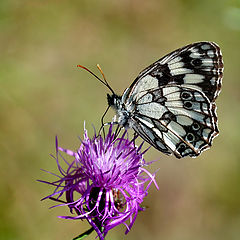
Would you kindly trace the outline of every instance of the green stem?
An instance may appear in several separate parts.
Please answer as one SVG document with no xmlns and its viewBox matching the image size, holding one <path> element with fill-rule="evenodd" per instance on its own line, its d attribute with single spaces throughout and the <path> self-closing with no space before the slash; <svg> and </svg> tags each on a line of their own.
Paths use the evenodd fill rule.
<svg viewBox="0 0 240 240">
<path fill-rule="evenodd" d="M 78 236 L 72 239 L 75 240 L 81 240 L 92 233 L 94 230 L 93 226 L 92 228 L 91 228 Z"/>
</svg>

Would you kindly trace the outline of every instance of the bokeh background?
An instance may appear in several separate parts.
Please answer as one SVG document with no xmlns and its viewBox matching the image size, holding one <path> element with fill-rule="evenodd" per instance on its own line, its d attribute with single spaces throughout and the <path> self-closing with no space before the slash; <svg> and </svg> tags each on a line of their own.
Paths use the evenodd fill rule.
<svg viewBox="0 0 240 240">
<path fill-rule="evenodd" d="M 213 1 L 174 0 L 170 1 L 144 0 L 121 1 L 109 0 L 89 0 L 73 1 L 50 0 L 46 1 L 22 0 L 0 0 L 0 164 L 1 188 L 0 217 L 0 239 L 8 240 L 71 239 L 90 227 L 85 222 L 60 219 L 56 216 L 69 214 L 66 208 L 47 209 L 53 204 L 49 201 L 40 202 L 41 198 L 51 193 L 52 189 L 36 181 L 38 179 L 52 179 L 49 175 L 40 171 L 41 168 L 56 172 L 55 161 L 48 155 L 55 152 L 54 138 L 57 134 L 61 146 L 75 150 L 79 145 L 78 136 L 82 136 L 84 120 L 89 130 L 89 134 L 93 133 L 91 123 L 98 129 L 100 125 L 100 119 L 107 106 L 106 97 L 107 89 L 85 71 L 76 67 L 77 63 L 88 67 L 99 74 L 95 64 L 99 63 L 112 87 L 120 95 L 130 84 L 141 70 L 170 51 L 193 42 L 206 40 L 218 42 L 222 50 L 225 66 L 223 89 L 217 101 L 220 133 L 214 141 L 213 147 L 196 159 L 189 158 L 178 160 L 151 149 L 146 155 L 147 160 L 158 160 L 149 171 L 160 168 L 157 177 L 160 190 L 152 187 L 144 203 L 149 208 L 139 215 L 131 232 L 125 237 L 123 225 L 109 232 L 108 239 L 116 240 L 125 239 L 203 240 L 239 239 L 240 231 L 240 143 L 239 138 L 240 69 L 239 65 L 240 41 L 240 0 L 219 0 Z M 114 114 L 111 110 L 107 119 L 111 119 Z M 96 239 L 94 234 L 86 239 Z"/>
</svg>

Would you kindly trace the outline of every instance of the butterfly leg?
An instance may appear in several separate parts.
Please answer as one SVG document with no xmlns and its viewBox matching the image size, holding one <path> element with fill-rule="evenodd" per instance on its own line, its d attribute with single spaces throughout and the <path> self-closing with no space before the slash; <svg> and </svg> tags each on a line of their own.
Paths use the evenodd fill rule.
<svg viewBox="0 0 240 240">
<path fill-rule="evenodd" d="M 98 132 L 98 137 L 100 134 L 102 130 L 104 138 L 104 140 L 106 136 L 104 127 L 107 126 L 112 125 L 110 124 L 115 125 L 119 125 L 118 122 L 105 122 L 107 123 L 102 123 L 102 124 Z M 115 130 L 115 134 L 116 136 L 116 132 Z"/>
<path fill-rule="evenodd" d="M 117 138 L 119 135 L 122 129 L 123 129 L 122 126 L 117 123 L 117 125 L 114 135 L 114 140 L 117 139 Z M 116 122 L 113 123 L 116 124 Z"/>
<path fill-rule="evenodd" d="M 136 142 L 134 141 L 138 138 L 138 134 L 135 132 L 134 131 L 134 135 L 132 140 L 134 144 L 134 146 L 136 146 Z"/>
<path fill-rule="evenodd" d="M 100 135 L 100 131 L 103 130 L 104 140 L 105 138 L 105 134 L 104 125 L 105 127 L 106 123 L 104 123 L 104 118 L 108 111 L 110 107 L 109 105 L 104 113 L 101 118 L 101 126 L 99 132 Z"/>
</svg>

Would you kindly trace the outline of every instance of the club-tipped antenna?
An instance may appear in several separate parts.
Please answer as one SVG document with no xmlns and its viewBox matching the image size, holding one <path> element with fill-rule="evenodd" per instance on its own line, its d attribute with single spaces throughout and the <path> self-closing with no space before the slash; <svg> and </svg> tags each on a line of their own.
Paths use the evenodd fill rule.
<svg viewBox="0 0 240 240">
<path fill-rule="evenodd" d="M 97 66 L 102 75 L 104 80 L 101 79 L 95 74 L 90 70 L 87 68 L 81 65 L 77 65 L 77 67 L 79 67 L 87 71 L 91 74 L 96 78 L 103 84 L 114 94 L 115 94 L 113 90 L 110 86 L 106 80 L 105 75 L 104 75 L 102 70 L 99 65 L 98 63 Z"/>
</svg>

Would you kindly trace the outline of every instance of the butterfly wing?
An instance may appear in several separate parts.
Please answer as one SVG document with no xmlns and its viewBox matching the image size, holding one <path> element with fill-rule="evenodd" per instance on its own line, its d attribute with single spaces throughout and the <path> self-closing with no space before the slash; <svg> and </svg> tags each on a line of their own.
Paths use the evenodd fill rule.
<svg viewBox="0 0 240 240">
<path fill-rule="evenodd" d="M 134 102 L 134 109 L 131 115 L 132 127 L 142 138 L 161 151 L 167 154 L 174 153 L 178 158 L 186 156 L 190 156 L 194 157 L 198 155 L 205 149 L 210 147 L 213 139 L 218 133 L 215 101 L 220 91 L 223 72 L 223 66 L 222 57 L 220 49 L 215 43 L 209 42 L 199 42 L 181 48 L 167 55 L 154 63 L 141 72 L 134 82 L 123 95 L 123 100 L 127 106 Z"/>
<path fill-rule="evenodd" d="M 185 87 L 176 86 L 170 86 L 162 87 L 148 91 L 138 99 L 132 118 L 134 122 L 133 128 L 142 138 L 161 151 L 168 154 L 173 152 L 177 158 L 188 156 L 194 157 L 198 155 L 205 149 L 210 148 L 212 140 L 218 133 L 217 125 L 214 120 L 214 108 L 205 94 L 197 90 Z"/>
<path fill-rule="evenodd" d="M 130 87 L 131 91 L 127 92 L 131 95 L 137 94 L 142 90 L 151 89 L 153 82 L 148 82 L 154 79 L 154 86 L 165 86 L 170 84 L 174 84 L 188 86 L 204 92 L 211 102 L 215 100 L 219 94 L 222 85 L 223 69 L 223 63 L 221 51 L 218 45 L 212 42 L 198 42 L 186 46 L 170 53 L 152 64 L 141 72 Z"/>
</svg>

